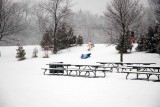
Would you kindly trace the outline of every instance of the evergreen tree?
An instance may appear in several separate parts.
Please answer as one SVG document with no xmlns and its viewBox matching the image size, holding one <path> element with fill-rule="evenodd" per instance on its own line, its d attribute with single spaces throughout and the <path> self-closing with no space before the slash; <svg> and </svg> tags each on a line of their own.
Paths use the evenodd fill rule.
<svg viewBox="0 0 160 107">
<path fill-rule="evenodd" d="M 145 51 L 151 53 L 156 53 L 157 49 L 156 50 L 157 46 L 156 44 L 158 43 L 156 43 L 157 39 L 154 34 L 154 29 L 151 27 L 149 27 L 148 32 L 144 45 Z"/>
<path fill-rule="evenodd" d="M 25 57 L 26 53 L 24 49 L 23 50 L 23 46 L 18 46 L 16 58 L 18 58 L 19 61 L 27 59 Z"/>
<path fill-rule="evenodd" d="M 156 35 L 155 35 L 157 39 L 156 41 L 157 43 L 157 53 L 160 54 L 160 26 L 158 25 L 157 25 L 156 29 L 155 32 L 156 30 Z"/>
<path fill-rule="evenodd" d="M 69 47 L 73 45 L 74 44 L 76 44 L 76 39 L 78 38 L 74 35 L 74 31 L 73 28 L 70 28 L 68 34 L 68 43 Z"/>
<path fill-rule="evenodd" d="M 123 49 L 123 53 L 127 53 L 129 49 L 130 51 L 132 49 L 132 45 L 130 39 L 131 37 L 129 29 L 125 35 L 124 36 L 124 40 L 122 34 L 120 37 L 117 45 L 116 48 L 120 53 L 121 51 L 122 47 Z"/>
<path fill-rule="evenodd" d="M 158 46 L 159 48 L 160 34 L 160 29 L 158 25 L 157 24 L 154 28 L 150 27 L 149 27 L 147 35 L 145 37 L 141 38 L 140 39 L 137 43 L 138 43 L 138 45 L 136 49 L 138 51 L 145 51 L 151 53 L 159 53 L 159 50 Z"/>
<path fill-rule="evenodd" d="M 78 45 L 82 45 L 83 43 L 83 38 L 80 34 L 77 38 L 77 43 Z"/>
<path fill-rule="evenodd" d="M 70 28 L 66 23 L 63 23 L 61 27 L 58 29 L 57 34 L 58 35 L 56 39 L 58 40 L 56 40 L 57 42 L 57 46 L 58 50 L 59 50 L 71 47 L 73 44 L 76 44 L 76 36 L 74 36 L 74 32 L 71 26 Z"/>
<path fill-rule="evenodd" d="M 144 46 L 145 38 L 144 37 L 140 37 L 140 38 L 137 42 L 138 46 L 136 48 L 137 51 L 145 51 L 145 44 Z"/>
<path fill-rule="evenodd" d="M 74 34 L 74 29 L 73 31 L 72 27 L 68 26 L 66 23 L 62 23 L 60 27 L 58 27 L 58 29 L 56 33 L 56 35 L 57 36 L 53 37 L 53 30 L 51 29 L 46 31 L 41 41 L 41 46 L 44 50 L 47 49 L 49 49 L 47 48 L 44 47 L 49 47 L 50 50 L 52 48 L 53 48 L 53 52 L 56 53 L 62 49 L 64 49 L 70 47 L 74 44 L 76 44 L 76 36 Z"/>
<path fill-rule="evenodd" d="M 160 41 L 157 48 L 157 52 L 160 56 Z"/>
<path fill-rule="evenodd" d="M 40 44 L 43 49 L 45 50 L 45 47 L 48 46 L 52 46 L 53 42 L 52 44 L 52 30 L 47 30 L 44 34 L 42 40 L 41 39 L 41 44 Z"/>
</svg>

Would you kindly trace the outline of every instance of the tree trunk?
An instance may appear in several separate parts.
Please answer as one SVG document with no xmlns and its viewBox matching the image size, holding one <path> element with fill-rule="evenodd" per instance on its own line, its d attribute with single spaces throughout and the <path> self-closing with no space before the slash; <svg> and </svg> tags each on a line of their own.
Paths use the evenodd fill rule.
<svg viewBox="0 0 160 107">
<path fill-rule="evenodd" d="M 53 53 L 56 54 L 57 54 L 57 50 L 58 52 L 57 48 L 56 35 L 58 25 L 59 24 L 55 23 L 54 33 L 53 38 L 53 45 L 54 45 L 53 49 Z"/>
<path fill-rule="evenodd" d="M 123 56 L 124 44 L 124 32 L 122 36 L 122 41 L 121 46 L 122 44 L 121 48 L 120 57 L 120 62 L 123 62 Z"/>
</svg>

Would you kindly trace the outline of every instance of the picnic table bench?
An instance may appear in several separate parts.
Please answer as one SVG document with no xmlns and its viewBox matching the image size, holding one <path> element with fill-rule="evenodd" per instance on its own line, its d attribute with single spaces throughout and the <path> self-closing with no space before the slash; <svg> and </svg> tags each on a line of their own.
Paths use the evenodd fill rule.
<svg viewBox="0 0 160 107">
<path fill-rule="evenodd" d="M 55 71 L 57 72 L 49 72 L 52 74 L 53 73 L 57 74 L 62 73 L 63 75 L 63 72 L 59 72 L 57 71 L 62 71 L 66 69 L 63 68 L 42 68 L 43 71 L 44 69 L 44 76 L 46 73 L 46 71 L 51 71 L 49 70 Z"/>
<path fill-rule="evenodd" d="M 103 64 L 104 67 L 113 67 L 111 70 L 113 70 L 113 68 L 117 68 L 116 69 L 118 73 L 121 67 L 122 71 L 128 69 L 132 70 L 133 69 L 135 68 L 131 68 L 127 66 L 129 65 L 147 65 L 156 64 L 156 63 L 142 62 L 96 62 L 102 64 Z M 124 66 L 125 64 L 126 66 Z M 110 65 L 111 65 L 112 66 L 110 66 Z"/>
</svg>

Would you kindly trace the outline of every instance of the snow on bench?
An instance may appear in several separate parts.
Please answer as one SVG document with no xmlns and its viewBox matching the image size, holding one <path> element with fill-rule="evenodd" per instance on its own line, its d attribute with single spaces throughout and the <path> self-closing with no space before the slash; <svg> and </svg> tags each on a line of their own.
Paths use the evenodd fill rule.
<svg viewBox="0 0 160 107">
<path fill-rule="evenodd" d="M 62 71 L 66 69 L 61 67 L 60 67 L 58 68 L 42 68 L 43 71 L 44 69 L 44 74 L 45 76 L 45 72 L 48 70 L 49 72 L 49 70 L 58 71 L 56 70 Z M 58 74 L 58 73 L 57 72 L 57 74 Z"/>
<path fill-rule="evenodd" d="M 158 77 L 158 81 L 159 79 L 160 72 L 155 72 L 147 71 L 143 71 L 139 72 L 141 71 L 136 72 L 132 71 L 125 71 L 121 73 L 127 73 L 126 78 L 127 80 L 130 73 L 131 74 L 137 74 L 137 80 L 140 74 L 145 74 L 147 77 L 148 82 L 151 75 L 156 75 Z"/>
</svg>

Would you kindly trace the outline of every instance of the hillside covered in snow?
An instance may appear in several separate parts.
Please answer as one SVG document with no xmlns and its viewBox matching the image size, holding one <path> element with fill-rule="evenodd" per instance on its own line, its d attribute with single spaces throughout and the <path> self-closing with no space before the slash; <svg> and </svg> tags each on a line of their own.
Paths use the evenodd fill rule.
<svg viewBox="0 0 160 107">
<path fill-rule="evenodd" d="M 40 69 L 43 67 L 47 67 L 46 63 L 57 62 L 61 62 L 73 64 L 94 64 L 99 61 L 112 62 L 120 62 L 120 57 L 119 53 L 115 50 L 115 46 L 113 45 L 108 46 L 103 44 L 95 44 L 95 47 L 91 51 L 87 51 L 87 45 L 73 47 L 68 49 L 63 50 L 57 54 L 52 54 L 50 51 L 49 56 L 51 58 L 43 58 L 44 54 L 43 50 L 38 46 L 23 46 L 26 52 L 26 60 L 22 61 L 17 61 L 16 57 L 16 51 L 17 47 L 13 46 L 9 47 L 0 47 L 1 54 L 0 61 L 0 107 L 160 107 L 159 98 L 160 100 L 160 92 L 159 94 L 160 86 L 160 82 L 153 82 L 158 78 L 155 76 L 151 76 L 150 81 L 142 80 L 136 80 L 136 75 L 130 75 L 127 81 L 125 78 L 127 74 L 117 73 L 115 72 L 111 73 L 107 73 L 105 78 L 89 78 L 81 77 L 65 76 L 47 75 L 43 75 L 43 70 Z M 157 54 L 153 54 L 142 52 L 136 52 L 134 48 L 131 53 L 124 55 L 124 62 L 149 62 L 156 63 L 156 66 L 160 66 L 160 56 Z M 38 51 L 38 58 L 32 58 L 32 52 L 35 47 L 37 47 Z M 87 59 L 81 59 L 80 56 L 86 53 L 91 53 L 91 57 Z M 143 78 L 146 78 L 145 74 Z"/>
</svg>

